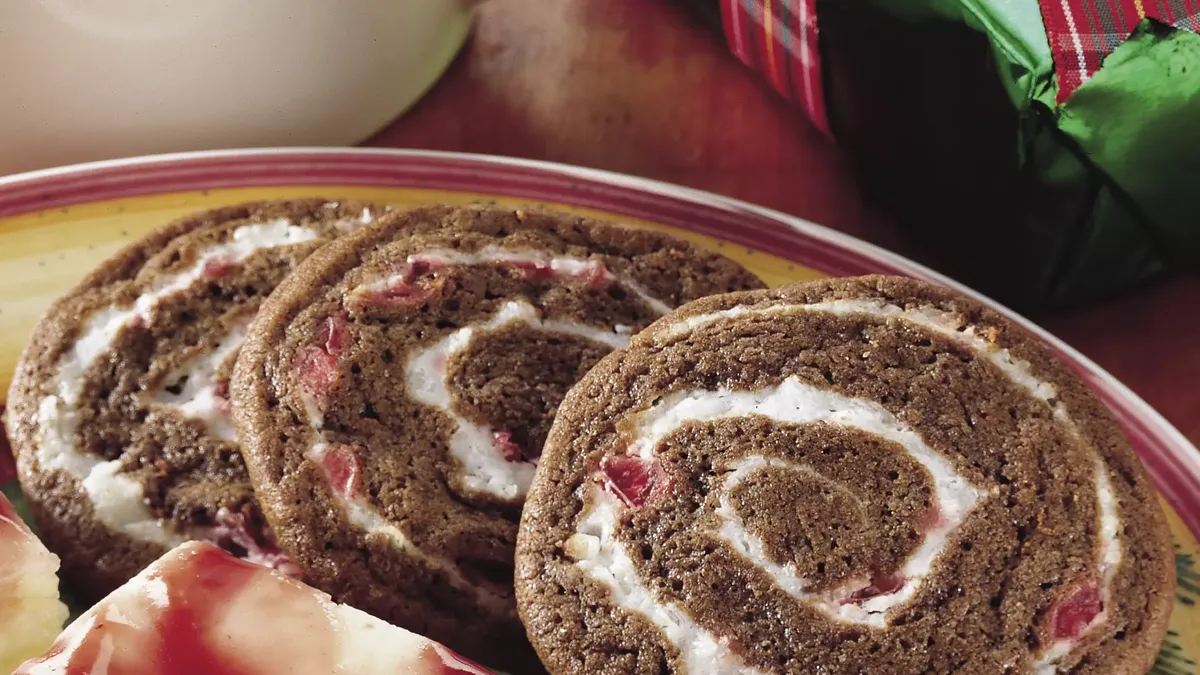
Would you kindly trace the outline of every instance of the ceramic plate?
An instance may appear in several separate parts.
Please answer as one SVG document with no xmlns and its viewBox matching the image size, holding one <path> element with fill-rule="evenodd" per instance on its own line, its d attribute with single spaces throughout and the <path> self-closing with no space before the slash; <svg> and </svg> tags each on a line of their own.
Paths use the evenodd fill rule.
<svg viewBox="0 0 1200 675">
<path fill-rule="evenodd" d="M 938 282 L 981 297 L 928 269 L 877 247 L 777 212 L 695 190 L 600 171 L 536 162 L 471 155 L 395 150 L 281 149 L 180 154 L 99 163 L 0 178 L 0 333 L 0 397 L 6 389 L 23 343 L 43 309 L 89 270 L 128 241 L 169 220 L 192 211 L 254 199 L 317 196 L 354 198 L 397 204 L 492 202 L 511 205 L 542 204 L 676 234 L 741 262 L 771 285 L 812 278 L 876 273 L 901 274 Z M 1200 527 L 1200 453 L 1140 398 L 1085 357 L 1028 321 L 998 306 L 1054 348 L 1114 411 L 1151 474 L 1167 509 L 1176 544 L 1180 588 L 1168 638 L 1154 673 L 1195 673 L 1194 657 L 1200 654 L 1200 616 L 1194 602 L 1200 594 L 1200 576 L 1192 570 Z M 12 481 L 11 463 L 0 455 L 0 483 Z"/>
</svg>

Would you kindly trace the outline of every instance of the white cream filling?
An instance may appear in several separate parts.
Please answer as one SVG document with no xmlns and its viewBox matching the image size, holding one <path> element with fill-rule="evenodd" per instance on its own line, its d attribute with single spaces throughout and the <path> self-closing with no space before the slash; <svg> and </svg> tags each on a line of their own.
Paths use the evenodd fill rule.
<svg viewBox="0 0 1200 675">
<path fill-rule="evenodd" d="M 474 594 L 478 602 L 494 614 L 501 614 L 509 611 L 511 603 L 499 596 L 471 583 L 451 560 L 428 554 L 415 545 L 403 531 L 391 523 L 361 496 L 348 498 L 336 489 L 331 489 L 332 494 L 345 511 L 349 522 L 364 531 L 368 537 L 383 538 L 394 548 L 434 569 L 438 569 L 447 575 L 452 586 Z M 305 454 L 306 458 L 319 467 L 323 467 L 323 458 L 330 444 L 324 432 L 316 425 L 311 426 L 317 434 L 317 440 Z"/>
<path fill-rule="evenodd" d="M 539 331 L 577 336 L 616 349 L 627 347 L 631 330 L 629 326 L 618 325 L 608 330 L 576 322 L 541 318 L 537 309 L 525 301 L 508 301 L 489 321 L 459 329 L 430 346 L 415 352 L 406 363 L 405 384 L 410 395 L 418 402 L 437 408 L 451 419 L 455 426 L 448 443 L 450 452 L 463 467 L 463 483 L 467 489 L 492 494 L 506 500 L 522 499 L 527 494 L 536 466 L 532 461 L 515 462 L 504 458 L 497 448 L 496 433 L 489 427 L 466 419 L 454 411 L 446 364 L 457 354 L 467 349 L 476 336 L 517 324 L 524 324 Z M 440 265 L 475 265 L 499 262 L 542 264 L 558 274 L 575 275 L 599 272 L 621 283 L 661 314 L 671 309 L 650 295 L 634 282 L 614 277 L 600 262 L 564 257 L 551 257 L 534 251 L 520 252 L 490 247 L 473 254 L 450 250 L 425 253 L 408 259 L 408 263 L 425 262 Z M 396 548 L 446 572 L 454 585 L 474 591 L 482 603 L 498 612 L 508 607 L 503 599 L 470 583 L 453 562 L 424 553 L 404 534 L 363 499 L 346 499 L 338 495 L 351 523 L 372 535 L 384 536 Z M 318 440 L 305 456 L 318 465 L 328 443 L 322 431 L 323 413 L 307 400 L 306 410 L 310 425 L 318 434 Z M 368 283 L 352 292 L 382 290 L 407 277 L 398 275 Z"/>
<path fill-rule="evenodd" d="M 1109 589 L 1112 578 L 1116 573 L 1122 558 L 1122 551 L 1119 544 L 1120 532 L 1120 523 L 1117 499 L 1112 487 L 1108 471 L 1102 462 L 1097 462 L 1096 476 L 1100 521 L 1099 528 L 1102 545 L 1101 560 L 1101 568 L 1105 576 L 1105 589 Z"/>
<path fill-rule="evenodd" d="M 1098 526 L 1101 544 L 1100 562 L 1099 566 L 1102 577 L 1102 610 L 1075 639 L 1053 641 L 1032 664 L 1035 675 L 1052 675 L 1058 671 L 1056 662 L 1070 653 L 1082 638 L 1106 620 L 1110 612 L 1112 583 L 1119 569 L 1122 556 L 1120 541 L 1118 507 L 1107 469 L 1101 461 L 1097 461 L 1095 478 L 1098 498 L 1099 516 Z"/>
<path fill-rule="evenodd" d="M 691 619 L 683 608 L 657 599 L 653 590 L 642 583 L 632 562 L 620 541 L 615 538 L 615 530 L 621 505 L 617 498 L 597 485 L 589 492 L 587 509 L 581 516 L 577 526 L 577 536 L 586 537 L 597 554 L 579 559 L 576 564 L 588 575 L 608 589 L 614 605 L 643 616 L 664 633 L 668 642 L 678 648 L 683 662 L 683 675 L 714 675 L 763 674 L 760 670 L 746 666 L 730 647 L 728 638 L 715 636 Z"/>
<path fill-rule="evenodd" d="M 641 452 L 650 451 L 649 457 L 665 438 L 689 422 L 708 422 L 754 415 L 760 415 L 782 423 L 799 424 L 822 422 L 858 429 L 901 445 L 928 471 L 934 482 L 935 496 L 946 519 L 958 520 L 967 514 L 985 494 L 972 486 L 968 480 L 957 473 L 949 462 L 925 443 L 921 436 L 876 402 L 847 397 L 833 391 L 812 386 L 790 376 L 778 385 L 755 391 L 740 391 L 723 388 L 712 391 L 677 392 L 664 397 L 648 410 L 638 415 L 633 446 Z"/>
<path fill-rule="evenodd" d="M 206 261 L 217 258 L 234 263 L 243 261 L 259 250 L 309 241 L 318 237 L 314 230 L 291 225 L 284 219 L 244 226 L 234 231 L 230 241 L 208 247 L 199 253 L 197 263 L 184 272 L 160 279 L 151 291 L 139 297 L 131 307 L 108 307 L 95 312 L 85 320 L 79 337 L 58 363 L 58 372 L 39 405 L 37 459 L 43 470 L 57 470 L 65 472 L 81 482 L 99 521 L 111 530 L 168 547 L 178 544 L 187 539 L 153 516 L 146 506 L 141 486 L 120 473 L 120 460 L 106 461 L 93 454 L 80 451 L 76 444 L 81 415 L 80 402 L 86 372 L 101 356 L 108 352 L 120 331 L 136 321 L 151 321 L 162 303 L 202 278 Z"/>
<path fill-rule="evenodd" d="M 846 397 L 830 390 L 816 388 L 792 377 L 775 386 L 756 391 L 719 390 L 679 392 L 667 396 L 637 417 L 630 450 L 648 459 L 667 437 L 690 422 L 708 422 L 760 415 L 784 424 L 824 423 L 858 429 L 902 446 L 931 475 L 935 500 L 941 512 L 943 524 L 927 532 L 922 543 L 902 567 L 903 584 L 897 591 L 855 604 L 840 603 L 862 587 L 840 589 L 828 597 L 805 592 L 809 582 L 796 575 L 794 566 L 779 564 L 769 559 L 760 540 L 746 529 L 728 499 L 728 491 L 751 474 L 775 465 L 792 466 L 781 460 L 752 456 L 737 465 L 727 479 L 718 513 L 723 522 L 717 534 L 754 565 L 767 572 L 785 592 L 836 620 L 879 628 L 887 625 L 887 611 L 912 599 L 952 534 L 985 495 L 956 471 L 949 462 L 926 444 L 922 437 L 874 401 Z"/>
<path fill-rule="evenodd" d="M 743 317 L 784 315 L 817 312 L 831 313 L 837 315 L 862 314 L 879 318 L 903 320 L 933 331 L 965 346 L 997 367 L 1014 382 L 1028 390 L 1037 398 L 1049 404 L 1056 395 L 1056 387 L 1035 377 L 1029 369 L 1029 364 L 1013 357 L 1007 349 L 1001 349 L 976 333 L 972 325 L 960 330 L 963 325 L 961 318 L 950 312 L 931 307 L 906 309 L 877 300 L 834 300 L 804 305 L 783 304 L 760 307 L 737 306 L 730 309 L 681 319 L 662 328 L 665 337 L 677 339 L 715 322 Z"/>
<path fill-rule="evenodd" d="M 547 268 L 556 274 L 567 276 L 586 276 L 597 273 L 605 280 L 619 284 L 633 293 L 660 315 L 669 313 L 672 308 L 652 295 L 646 288 L 630 278 L 610 272 L 602 259 L 588 259 L 566 256 L 558 256 L 534 250 L 511 250 L 489 245 L 477 252 L 471 253 L 451 249 L 430 251 L 409 257 L 408 262 L 426 262 L 448 266 L 471 266 L 500 263 L 534 264 Z"/>
<path fill-rule="evenodd" d="M 921 546 L 906 562 L 900 573 L 906 581 L 897 591 L 853 603 L 847 602 L 854 594 L 866 587 L 866 582 L 853 583 L 826 593 L 811 593 L 806 590 L 812 584 L 799 575 L 794 563 L 780 564 L 770 558 L 761 539 L 750 533 L 730 500 L 731 491 L 743 481 L 769 468 L 777 468 L 804 473 L 859 501 L 858 497 L 844 487 L 831 482 L 809 467 L 775 458 L 752 455 L 739 460 L 725 479 L 721 489 L 720 504 L 715 512 L 723 521 L 717 533 L 747 560 L 767 573 L 780 588 L 798 601 L 814 607 L 834 620 L 880 628 L 887 626 L 886 611 L 911 599 L 943 549 L 950 534 L 959 523 L 951 523 L 927 532 Z"/>
<path fill-rule="evenodd" d="M 521 301 L 510 301 L 490 320 L 480 325 L 464 327 L 429 347 L 418 351 L 409 359 L 406 369 L 406 386 L 415 400 L 438 409 L 451 418 L 455 426 L 449 441 L 450 454 L 463 466 L 463 484 L 466 489 L 490 494 L 506 500 L 521 499 L 527 494 L 537 462 L 516 462 L 506 459 L 497 448 L 496 433 L 490 427 L 473 422 L 454 412 L 445 364 L 456 354 L 466 350 L 475 336 L 519 322 L 541 331 L 576 336 L 617 349 L 625 348 L 633 331 L 630 326 L 619 324 L 607 330 L 576 322 L 542 319 L 531 304 Z M 672 309 L 635 281 L 612 273 L 601 259 L 586 259 L 554 255 L 532 250 L 513 250 L 490 246 L 473 253 L 449 249 L 424 252 L 407 258 L 408 264 L 423 263 L 440 266 L 473 266 L 500 263 L 537 265 L 559 275 L 585 277 L 593 275 L 622 285 L 658 313 L 665 314 Z M 407 272 L 369 282 L 350 293 L 381 291 L 407 280 Z M 309 407 L 310 420 L 321 414 Z"/>
<path fill-rule="evenodd" d="M 389 540 L 394 547 L 409 555 L 420 557 L 425 556 L 402 531 L 392 525 L 361 498 L 347 498 L 334 488 L 333 492 L 347 512 L 348 518 L 352 524 L 372 534 L 380 535 Z M 318 434 L 318 441 L 306 452 L 306 457 L 319 467 L 323 465 L 323 459 L 329 446 L 322 431 L 315 429 Z"/>
<path fill-rule="evenodd" d="M 738 460 L 725 475 L 720 491 L 719 505 L 715 512 L 723 521 L 717 533 L 740 554 L 765 571 L 781 589 L 790 595 L 803 601 L 824 603 L 827 599 L 815 594 L 807 593 L 810 582 L 800 576 L 795 565 L 791 563 L 781 565 L 770 558 L 761 539 L 753 535 L 746 529 L 744 521 L 731 500 L 732 493 L 742 482 L 756 474 L 771 468 L 803 473 L 808 477 L 826 484 L 835 491 L 843 493 L 857 503 L 862 504 L 857 495 L 838 484 L 831 481 L 807 466 L 784 460 L 756 455 L 751 455 Z M 835 612 L 823 607 L 822 611 L 831 614 Z"/>
<path fill-rule="evenodd" d="M 524 301 L 509 301 L 489 320 L 481 324 L 462 328 L 430 346 L 416 351 L 407 362 L 405 381 L 408 393 L 417 401 L 436 408 L 451 419 L 455 426 L 449 440 L 449 452 L 463 467 L 463 485 L 470 490 L 488 493 L 507 500 L 523 498 L 528 491 L 536 466 L 534 462 L 526 461 L 516 462 L 505 459 L 496 447 L 494 432 L 489 426 L 476 423 L 454 412 L 446 363 L 454 356 L 467 349 L 475 337 L 483 333 L 493 332 L 514 324 L 522 323 L 540 331 L 566 334 L 590 340 L 617 349 L 627 346 L 629 336 L 575 322 L 542 319 L 536 308 Z"/>
<path fill-rule="evenodd" d="M 335 227 L 344 232 L 350 232 L 355 231 L 370 224 L 374 221 L 375 216 L 369 208 L 364 208 L 357 217 L 349 217 L 341 219 L 335 223 Z M 337 204 L 332 204 L 335 208 Z"/>
<path fill-rule="evenodd" d="M 659 329 L 659 338 L 671 340 L 682 338 L 698 329 L 716 322 L 754 316 L 773 316 L 814 312 L 824 312 L 839 315 L 859 314 L 880 318 L 906 321 L 942 335 L 984 358 L 1032 396 L 1050 406 L 1056 420 L 1064 424 L 1077 443 L 1083 444 L 1082 436 L 1064 404 L 1057 400 L 1057 390 L 1054 384 L 1037 379 L 1027 362 L 1016 358 L 1006 349 L 1000 348 L 976 332 L 974 326 L 966 326 L 963 318 L 951 312 L 928 306 L 909 310 L 880 300 L 860 300 L 846 299 L 807 304 L 781 304 L 758 307 L 737 306 L 726 310 L 684 318 Z M 1118 504 L 1109 479 L 1107 466 L 1097 455 L 1095 469 L 1097 497 L 1100 514 L 1097 532 L 1102 543 L 1099 564 L 1103 579 L 1103 592 L 1106 608 L 1084 632 L 1101 623 L 1106 618 L 1108 600 L 1111 596 L 1111 585 L 1123 557 Z M 1055 672 L 1054 662 L 1071 651 L 1077 641 L 1057 641 L 1049 646 L 1034 664 L 1041 675 Z"/>
<path fill-rule="evenodd" d="M 247 336 L 248 325 L 239 323 L 223 338 L 212 351 L 199 354 L 165 377 L 157 390 L 150 399 L 151 403 L 169 406 L 184 416 L 202 421 L 211 434 L 228 441 L 236 441 L 236 433 L 227 412 L 227 403 L 223 406 L 218 404 L 215 376 L 225 362 L 236 355 Z M 164 388 L 180 382 L 179 393 L 173 393 Z"/>
<path fill-rule="evenodd" d="M 1052 675 L 1058 671 L 1058 667 L 1054 664 L 1059 660 L 1069 654 L 1075 642 L 1062 640 L 1053 642 L 1032 665 L 1032 669 L 1035 675 Z"/>
</svg>

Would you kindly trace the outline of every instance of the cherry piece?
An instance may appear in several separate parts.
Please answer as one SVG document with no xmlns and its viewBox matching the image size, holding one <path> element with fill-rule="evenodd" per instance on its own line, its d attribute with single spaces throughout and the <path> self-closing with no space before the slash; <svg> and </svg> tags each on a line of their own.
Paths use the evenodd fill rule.
<svg viewBox="0 0 1200 675">
<path fill-rule="evenodd" d="M 233 258 L 227 254 L 219 253 L 210 255 L 203 259 L 201 271 L 203 277 L 208 278 L 214 278 L 223 276 L 228 273 L 234 268 L 236 264 Z"/>
<path fill-rule="evenodd" d="M 423 276 L 446 268 L 446 264 L 442 259 L 435 257 L 424 257 L 419 255 L 410 257 L 402 275 L 403 280 L 410 283 Z"/>
<path fill-rule="evenodd" d="M 244 513 L 232 511 L 223 507 L 217 512 L 214 526 L 208 529 L 203 538 L 248 561 L 280 572 L 299 579 L 304 573 L 275 543 L 273 534 L 266 524 L 256 527 Z"/>
<path fill-rule="evenodd" d="M 323 344 L 326 352 L 334 356 L 338 355 L 349 342 L 349 331 L 344 318 L 337 316 L 330 316 L 323 321 L 317 333 L 317 344 Z"/>
<path fill-rule="evenodd" d="M 213 385 L 213 404 L 216 411 L 224 417 L 229 418 L 231 415 L 231 403 L 229 399 L 229 380 L 222 380 Z"/>
<path fill-rule="evenodd" d="M 869 585 L 853 593 L 848 599 L 844 600 L 841 604 L 857 604 L 873 598 L 892 594 L 898 591 L 904 586 L 905 578 L 901 575 L 893 573 L 877 573 L 872 575 Z"/>
<path fill-rule="evenodd" d="M 605 456 L 601 462 L 600 468 L 608 489 L 627 505 L 637 507 L 643 506 L 664 496 L 670 491 L 670 481 L 657 460 L 628 455 Z"/>
<path fill-rule="evenodd" d="M 531 282 L 539 282 L 548 280 L 553 278 L 557 275 L 552 268 L 546 263 L 535 261 L 505 261 L 503 265 L 513 268 L 519 271 L 525 280 Z"/>
<path fill-rule="evenodd" d="M 945 517 L 938 505 L 934 503 L 923 513 L 918 525 L 920 534 L 925 534 L 932 531 L 945 529 L 949 525 L 949 521 Z"/>
<path fill-rule="evenodd" d="M 518 462 L 522 461 L 522 450 L 519 445 L 511 441 L 511 433 L 505 431 L 501 432 L 493 432 L 493 447 L 503 456 L 506 461 L 513 462 Z"/>
<path fill-rule="evenodd" d="M 315 343 L 300 350 L 295 359 L 296 378 L 305 391 L 319 398 L 324 397 L 336 382 L 339 376 L 338 365 L 338 357 L 349 342 L 349 332 L 344 320 L 340 317 L 327 317 L 318 330 Z"/>
<path fill-rule="evenodd" d="M 1103 611 L 1103 601 L 1099 584 L 1090 581 L 1075 589 L 1071 594 L 1057 602 L 1050 610 L 1051 637 L 1055 640 L 1072 640 L 1080 636 Z"/>
<path fill-rule="evenodd" d="M 297 355 L 295 362 L 296 378 L 304 390 L 313 395 L 319 397 L 326 395 L 337 379 L 338 374 L 336 357 L 332 356 L 322 348 L 314 345 L 303 348 Z"/>
<path fill-rule="evenodd" d="M 319 456 L 319 463 L 334 491 L 343 498 L 349 500 L 354 498 L 361 488 L 361 466 L 351 447 L 344 445 L 334 445 L 325 449 Z"/>
<path fill-rule="evenodd" d="M 381 288 L 367 289 L 356 292 L 354 301 L 357 305 L 369 307 L 391 307 L 395 308 L 414 307 L 424 304 L 440 287 L 441 281 L 423 278 L 431 273 L 446 268 L 445 262 L 437 258 L 428 258 L 414 256 L 409 258 L 407 265 L 399 272 L 388 277 Z"/>
<path fill-rule="evenodd" d="M 402 278 L 397 277 L 390 280 L 385 288 L 369 292 L 363 296 L 362 300 L 365 304 L 373 306 L 412 307 L 422 305 L 432 294 L 432 290 L 424 285 L 410 282 Z"/>
<path fill-rule="evenodd" d="M 213 404 L 214 408 L 218 414 L 227 419 L 231 418 L 231 403 L 228 398 L 214 395 L 213 400 Z"/>
</svg>

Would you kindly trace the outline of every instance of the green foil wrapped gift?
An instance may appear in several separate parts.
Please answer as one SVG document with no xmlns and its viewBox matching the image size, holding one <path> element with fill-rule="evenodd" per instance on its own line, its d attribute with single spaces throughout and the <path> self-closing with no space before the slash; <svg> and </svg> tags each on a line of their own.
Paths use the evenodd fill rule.
<svg viewBox="0 0 1200 675">
<path fill-rule="evenodd" d="M 714 0 L 732 50 L 802 108 L 852 154 L 868 187 L 901 215 L 903 222 L 937 242 L 949 272 L 1007 303 L 1031 312 L 1080 303 L 1170 272 L 1200 269 L 1200 220 L 1194 210 L 1200 195 L 1200 34 L 1200 0 Z"/>
</svg>

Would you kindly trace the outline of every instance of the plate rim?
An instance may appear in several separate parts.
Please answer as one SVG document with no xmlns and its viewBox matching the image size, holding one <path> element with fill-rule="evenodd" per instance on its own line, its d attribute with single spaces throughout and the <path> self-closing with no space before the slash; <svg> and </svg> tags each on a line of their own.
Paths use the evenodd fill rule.
<svg viewBox="0 0 1200 675">
<path fill-rule="evenodd" d="M 1200 450 L 1145 400 L 1085 355 L 1034 322 L 985 295 L 933 269 L 861 239 L 773 209 L 694 188 L 616 172 L 548 161 L 461 152 L 388 148 L 313 147 L 298 146 L 194 151 L 137 156 L 69 165 L 0 176 L 0 219 L 84 203 L 193 190 L 282 187 L 323 184 L 362 187 L 435 189 L 517 197 L 554 178 L 569 180 L 567 186 L 558 188 L 560 196 L 595 193 L 584 203 L 525 196 L 534 201 L 553 201 L 656 221 L 653 214 L 634 215 L 635 197 L 654 196 L 712 217 L 722 214 L 727 222 L 752 229 L 746 217 L 758 220 L 758 235 L 766 235 L 770 226 L 782 226 L 824 252 L 847 252 L 885 269 L 887 273 L 898 273 L 944 285 L 975 299 L 1002 313 L 1055 350 L 1108 406 L 1136 447 L 1146 448 L 1151 457 L 1141 456 L 1156 486 L 1194 536 L 1200 536 Z M 387 168 L 398 169 L 423 162 L 432 163 L 449 172 L 465 172 L 455 178 L 461 185 L 445 186 L 415 178 L 412 184 L 394 184 L 353 173 Z M 521 171 L 506 190 L 489 189 L 483 177 L 473 172 L 488 169 Z M 321 165 L 325 171 L 345 170 L 346 182 L 331 178 L 309 184 L 288 176 Z M 746 233 L 717 232 L 676 225 L 756 248 Z M 261 175 L 232 182 L 231 165 L 246 172 L 257 168 Z M 154 188 L 168 179 L 157 169 L 170 169 L 179 174 L 170 188 Z M 785 252 L 779 256 L 806 265 Z"/>
</svg>

